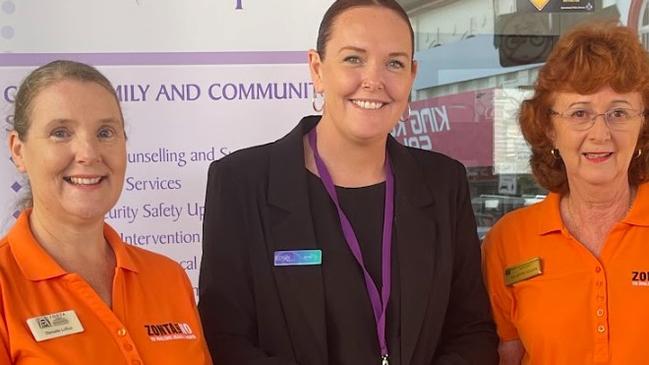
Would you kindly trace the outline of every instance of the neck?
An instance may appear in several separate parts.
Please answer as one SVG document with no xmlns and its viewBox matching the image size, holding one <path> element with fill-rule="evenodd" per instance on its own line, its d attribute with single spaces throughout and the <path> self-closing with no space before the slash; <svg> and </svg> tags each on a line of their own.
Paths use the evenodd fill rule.
<svg viewBox="0 0 649 365">
<path fill-rule="evenodd" d="M 577 220 L 583 222 L 612 221 L 616 222 L 624 218 L 631 206 L 632 201 L 634 197 L 634 193 L 626 181 L 613 187 L 609 186 L 604 187 L 600 186 L 585 186 L 577 184 L 571 184 L 570 192 L 566 197 L 566 203 L 570 213 L 574 215 Z"/>
<path fill-rule="evenodd" d="M 35 205 L 30 215 L 30 225 L 33 235 L 46 252 L 56 260 L 60 264 L 70 259 L 78 258 L 99 259 L 103 258 L 112 252 L 103 235 L 103 221 L 81 224 L 61 219 L 57 219 L 53 214 L 49 214 L 46 209 L 41 209 Z"/>
<path fill-rule="evenodd" d="M 320 157 L 325 163 L 335 185 L 345 187 L 361 187 L 376 184 L 385 180 L 385 165 L 387 136 L 376 140 L 358 142 L 345 137 L 332 124 L 323 120 L 316 126 L 317 134 L 317 146 Z M 319 176 L 311 147 L 305 135 L 304 140 L 305 165 L 311 172 Z"/>
</svg>

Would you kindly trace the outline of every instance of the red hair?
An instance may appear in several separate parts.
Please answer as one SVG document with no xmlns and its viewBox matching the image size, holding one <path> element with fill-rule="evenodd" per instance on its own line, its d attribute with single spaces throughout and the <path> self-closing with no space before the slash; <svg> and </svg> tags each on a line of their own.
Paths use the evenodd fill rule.
<svg viewBox="0 0 649 365">
<path fill-rule="evenodd" d="M 554 147 L 552 141 L 549 137 L 552 127 L 550 111 L 556 92 L 573 92 L 585 95 L 592 94 L 607 86 L 619 93 L 637 92 L 641 93 L 645 109 L 649 102 L 649 55 L 639 41 L 637 34 L 629 28 L 612 23 L 595 24 L 591 23 L 576 28 L 562 36 L 549 56 L 546 63 L 540 70 L 534 89 L 533 97 L 523 102 L 519 117 L 522 132 L 532 151 L 530 163 L 534 175 L 540 185 L 553 192 L 564 193 L 569 192 L 565 167 L 561 159 L 555 159 L 550 152 Z M 642 155 L 632 160 L 628 172 L 630 185 L 637 185 L 648 180 L 649 162 L 649 124 L 644 122 L 638 137 L 637 148 L 642 150 Z"/>
</svg>

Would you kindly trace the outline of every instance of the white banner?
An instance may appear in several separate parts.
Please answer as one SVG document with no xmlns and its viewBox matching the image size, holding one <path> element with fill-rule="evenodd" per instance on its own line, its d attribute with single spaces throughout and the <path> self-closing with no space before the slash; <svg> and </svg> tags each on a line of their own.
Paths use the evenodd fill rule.
<svg viewBox="0 0 649 365">
<path fill-rule="evenodd" d="M 275 140 L 288 132 L 304 115 L 313 113 L 311 106 L 312 88 L 306 63 L 306 50 L 314 46 L 319 20 L 330 1 L 305 0 L 277 1 L 245 0 L 197 0 L 184 2 L 153 0 L 125 1 L 74 0 L 50 2 L 22 0 L 2 2 L 0 22 L 0 43 L 5 53 L 0 54 L 0 118 L 8 121 L 11 116 L 13 98 L 21 79 L 35 67 L 57 58 L 73 59 L 96 65 L 113 83 L 122 102 L 128 137 L 128 165 L 124 190 L 120 200 L 106 217 L 127 243 L 164 254 L 178 261 L 185 268 L 196 288 L 200 261 L 201 229 L 207 168 L 210 162 L 241 148 Z M 26 178 L 16 172 L 6 146 L 0 149 L 0 234 L 5 234 L 17 215 L 15 204 L 25 191 Z"/>
</svg>

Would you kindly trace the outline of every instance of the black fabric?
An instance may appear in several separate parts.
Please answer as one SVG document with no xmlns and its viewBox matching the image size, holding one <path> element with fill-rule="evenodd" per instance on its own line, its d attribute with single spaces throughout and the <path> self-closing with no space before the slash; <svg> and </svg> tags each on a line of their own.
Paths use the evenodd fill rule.
<svg viewBox="0 0 649 365">
<path fill-rule="evenodd" d="M 323 252 L 323 262 L 322 269 L 325 298 L 326 324 L 329 359 L 329 364 L 338 365 L 377 364 L 380 353 L 373 314 L 362 271 L 347 245 L 341 228 L 336 208 L 326 191 L 319 177 L 307 172 L 309 195 L 317 245 Z M 350 221 L 359 242 L 366 267 L 378 288 L 382 287 L 381 275 L 383 216 L 384 210 L 385 182 L 375 185 L 358 188 L 336 188 L 341 207 Z M 393 250 L 391 270 L 392 283 L 386 325 L 388 348 L 392 365 L 400 365 L 400 318 L 398 260 Z M 392 246 L 396 247 L 393 236 Z"/>
<path fill-rule="evenodd" d="M 308 176 L 305 170 L 303 137 L 318 123 L 320 116 L 306 117 L 285 137 L 273 143 L 240 150 L 212 163 L 208 174 L 203 231 L 202 261 L 199 282 L 199 310 L 206 340 L 216 365 L 330 365 L 326 315 L 326 301 L 322 265 L 292 266 L 275 266 L 273 257 L 276 251 L 318 249 L 308 190 Z M 405 147 L 388 135 L 387 147 L 395 179 L 394 253 L 399 263 L 400 362 L 405 365 L 496 365 L 498 341 L 481 275 L 480 250 L 465 171 L 460 163 L 441 154 Z M 361 337 L 373 338 L 374 330 Z"/>
</svg>

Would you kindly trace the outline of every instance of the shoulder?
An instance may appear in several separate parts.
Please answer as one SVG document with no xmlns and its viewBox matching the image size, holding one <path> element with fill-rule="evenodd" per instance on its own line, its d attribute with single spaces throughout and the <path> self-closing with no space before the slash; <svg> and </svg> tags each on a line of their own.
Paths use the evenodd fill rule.
<svg viewBox="0 0 649 365">
<path fill-rule="evenodd" d="M 507 256 L 519 252 L 525 251 L 527 246 L 532 246 L 533 236 L 539 233 L 539 221 L 543 219 L 542 213 L 544 210 L 543 204 L 548 202 L 540 202 L 508 212 L 494 224 L 485 237 L 483 247 L 485 255 Z"/>
<path fill-rule="evenodd" d="M 16 263 L 9 244 L 8 236 L 4 236 L 0 241 L 0 272 L 8 271 L 10 267 L 14 267 Z"/>
<path fill-rule="evenodd" d="M 542 206 L 543 202 L 541 202 L 516 209 L 507 213 L 493 226 L 492 230 L 494 234 L 506 234 L 507 232 L 522 231 L 529 232 L 538 228 L 538 223 L 541 213 L 544 209 Z"/>
</svg>

